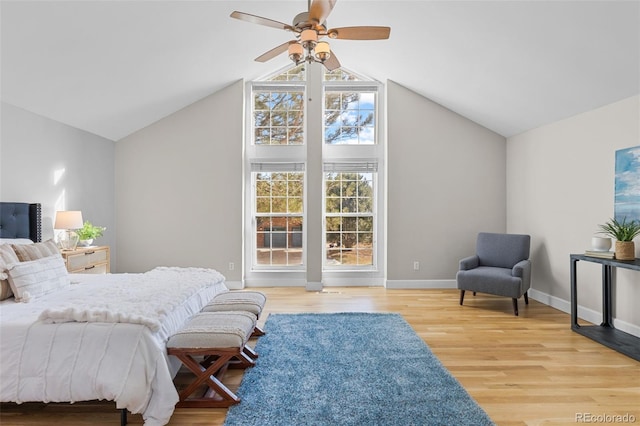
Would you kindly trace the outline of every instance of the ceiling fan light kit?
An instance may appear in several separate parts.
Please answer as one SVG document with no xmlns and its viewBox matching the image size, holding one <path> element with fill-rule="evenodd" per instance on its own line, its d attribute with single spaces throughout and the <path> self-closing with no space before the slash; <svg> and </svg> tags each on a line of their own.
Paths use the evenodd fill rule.
<svg viewBox="0 0 640 426">
<path fill-rule="evenodd" d="M 303 56 L 304 52 L 303 46 L 295 42 L 293 42 L 289 44 L 288 51 L 289 57 L 292 61 L 296 63 L 300 62 Z"/>
<path fill-rule="evenodd" d="M 289 53 L 289 58 L 297 65 L 303 62 L 318 62 L 323 64 L 331 57 L 329 44 L 325 41 L 318 42 L 318 31 L 313 29 L 305 29 L 300 33 L 299 42 L 291 42 L 288 49 Z M 307 53 L 304 53 L 305 49 Z"/>
<path fill-rule="evenodd" d="M 315 50 L 315 55 L 316 59 L 323 63 L 330 57 L 330 48 L 329 43 L 325 41 L 322 41 L 317 43 L 314 50 Z"/>
<path fill-rule="evenodd" d="M 390 27 L 369 26 L 336 28 L 327 30 L 326 18 L 332 10 L 337 0 L 308 0 L 308 11 L 297 14 L 293 20 L 293 25 L 289 25 L 266 18 L 241 12 L 234 11 L 230 17 L 248 22 L 294 32 L 296 39 L 284 43 L 254 59 L 259 62 L 265 62 L 287 51 L 289 58 L 297 65 L 303 62 L 317 62 L 322 64 L 330 71 L 340 68 L 340 63 L 332 51 L 328 42 L 319 40 L 323 37 L 334 39 L 365 40 L 379 40 L 389 38 Z"/>
<path fill-rule="evenodd" d="M 318 39 L 318 35 L 316 30 L 310 29 L 306 29 L 301 32 L 300 37 L 300 41 L 302 42 L 302 46 L 305 48 L 313 48 L 317 42 Z"/>
</svg>

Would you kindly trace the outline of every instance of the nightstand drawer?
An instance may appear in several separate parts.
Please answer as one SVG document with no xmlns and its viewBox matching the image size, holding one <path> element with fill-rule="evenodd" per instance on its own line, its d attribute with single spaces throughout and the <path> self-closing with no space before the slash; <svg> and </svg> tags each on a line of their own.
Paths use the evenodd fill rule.
<svg viewBox="0 0 640 426">
<path fill-rule="evenodd" d="M 98 246 L 100 247 L 79 248 L 72 251 L 62 251 L 61 255 L 65 260 L 66 267 L 69 273 L 92 273 L 99 274 L 110 273 L 109 246 Z"/>
<path fill-rule="evenodd" d="M 107 271 L 107 266 L 106 262 L 101 264 L 93 265 L 84 267 L 83 269 L 77 269 L 73 270 L 73 273 L 88 274 L 105 274 L 109 271 Z"/>
<path fill-rule="evenodd" d="M 83 268 L 100 263 L 107 263 L 107 250 L 96 250 L 94 251 L 87 251 L 83 253 L 79 254 L 70 255 L 68 258 L 68 266 L 69 270 L 83 269 Z"/>
</svg>

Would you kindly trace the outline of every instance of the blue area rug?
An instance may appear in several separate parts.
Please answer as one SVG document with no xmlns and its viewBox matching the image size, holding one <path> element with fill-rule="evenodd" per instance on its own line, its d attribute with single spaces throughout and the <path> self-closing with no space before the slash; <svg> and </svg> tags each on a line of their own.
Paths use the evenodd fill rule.
<svg viewBox="0 0 640 426">
<path fill-rule="evenodd" d="M 265 325 L 266 336 L 260 337 L 255 349 L 260 354 L 256 366 L 246 371 L 237 393 L 242 401 L 228 410 L 225 426 L 268 425 L 298 426 L 307 425 L 330 426 L 355 425 L 493 425 L 491 420 L 433 354 L 428 347 L 399 314 L 357 313 L 334 314 L 270 314 Z"/>
</svg>

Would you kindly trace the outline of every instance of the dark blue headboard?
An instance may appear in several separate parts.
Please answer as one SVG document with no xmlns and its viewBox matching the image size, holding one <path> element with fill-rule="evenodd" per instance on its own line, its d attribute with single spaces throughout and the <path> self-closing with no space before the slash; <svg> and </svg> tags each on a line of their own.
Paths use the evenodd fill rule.
<svg viewBox="0 0 640 426">
<path fill-rule="evenodd" d="M 35 242 L 40 242 L 42 237 L 41 220 L 41 204 L 37 203 L 26 203 L 0 202 L 0 238 L 28 238 Z"/>
</svg>

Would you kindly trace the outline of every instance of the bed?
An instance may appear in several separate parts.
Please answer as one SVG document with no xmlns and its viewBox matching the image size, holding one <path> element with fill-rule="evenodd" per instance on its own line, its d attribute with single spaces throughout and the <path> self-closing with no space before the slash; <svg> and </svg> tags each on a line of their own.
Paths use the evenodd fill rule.
<svg viewBox="0 0 640 426">
<path fill-rule="evenodd" d="M 70 402 L 100 400 L 115 401 L 117 408 L 141 414 L 147 426 L 163 425 L 169 422 L 178 398 L 173 379 L 180 366 L 179 360 L 166 354 L 166 341 L 217 294 L 228 290 L 220 273 L 212 269 L 196 268 L 159 267 L 142 274 L 116 274 L 90 275 L 61 273 L 56 253 L 36 259 L 0 264 L 15 294 L 0 302 L 0 402 Z M 26 208 L 29 219 L 17 219 L 18 211 L 24 211 L 23 203 L 0 203 L 0 250 L 6 253 L 10 242 L 12 250 L 43 250 L 53 242 L 40 242 L 32 227 L 38 227 L 31 215 L 39 215 L 39 208 Z M 7 209 L 14 209 L 13 218 L 7 219 Z M 44 287 L 39 277 L 50 276 Z M 16 243 L 26 243 L 22 249 Z"/>
</svg>

